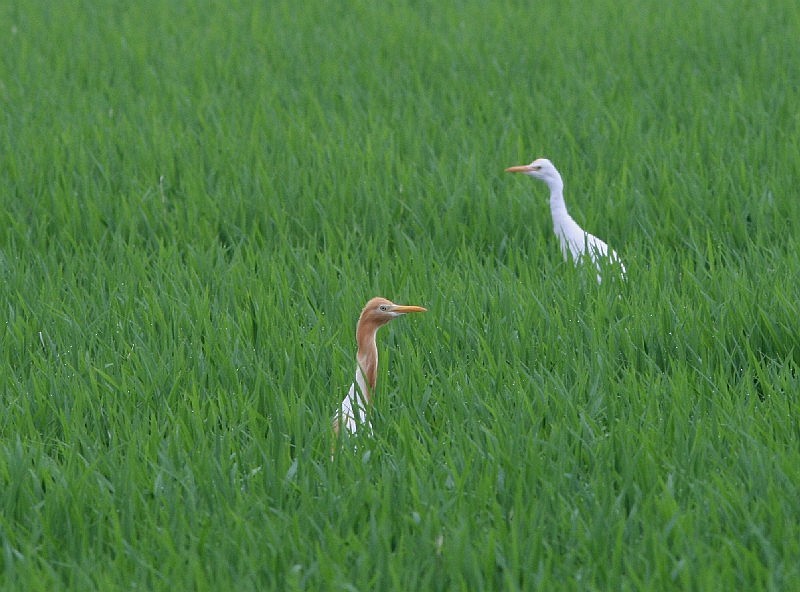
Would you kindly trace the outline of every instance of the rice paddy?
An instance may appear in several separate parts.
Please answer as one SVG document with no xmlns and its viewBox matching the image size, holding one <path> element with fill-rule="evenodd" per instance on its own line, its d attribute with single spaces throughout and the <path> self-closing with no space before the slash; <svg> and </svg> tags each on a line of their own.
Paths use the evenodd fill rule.
<svg viewBox="0 0 800 592">
<path fill-rule="evenodd" d="M 0 590 L 788 590 L 800 588 L 800 342 L 798 338 L 800 121 L 800 13 L 793 2 L 688 2 L 678 10 L 650 0 L 635 3 L 405 2 L 140 2 L 129 4 L 31 1 L 0 6 L 0 307 L 6 314 L 0 356 Z M 375 434 L 332 456 L 331 418 L 354 378 L 356 320 L 364 302 L 374 295 L 427 307 L 429 313 L 399 319 L 379 332 L 380 368 L 372 421 Z M 564 175 L 566 202 L 577 222 L 615 248 L 627 267 L 627 280 L 595 282 L 592 268 L 562 262 L 543 185 L 502 171 L 540 156 L 550 158 Z"/>
</svg>

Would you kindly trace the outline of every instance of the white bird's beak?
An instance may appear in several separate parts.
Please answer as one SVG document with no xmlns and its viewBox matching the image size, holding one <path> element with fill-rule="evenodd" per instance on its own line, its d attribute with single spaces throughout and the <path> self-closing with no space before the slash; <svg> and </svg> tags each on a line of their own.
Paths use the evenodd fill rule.
<svg viewBox="0 0 800 592">
<path fill-rule="evenodd" d="M 520 165 L 518 166 L 513 166 L 505 169 L 505 172 L 516 173 L 529 173 L 533 168 L 529 165 Z"/>
</svg>

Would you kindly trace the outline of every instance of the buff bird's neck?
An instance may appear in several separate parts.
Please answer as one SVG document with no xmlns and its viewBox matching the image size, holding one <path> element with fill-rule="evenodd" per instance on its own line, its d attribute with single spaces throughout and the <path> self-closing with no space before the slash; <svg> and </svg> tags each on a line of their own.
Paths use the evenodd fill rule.
<svg viewBox="0 0 800 592">
<path fill-rule="evenodd" d="M 357 362 L 366 380 L 367 390 L 364 394 L 368 400 L 371 400 L 376 385 L 378 361 L 378 352 L 376 342 L 377 331 L 380 325 L 371 324 L 360 324 L 357 330 L 356 336 L 358 345 Z"/>
</svg>

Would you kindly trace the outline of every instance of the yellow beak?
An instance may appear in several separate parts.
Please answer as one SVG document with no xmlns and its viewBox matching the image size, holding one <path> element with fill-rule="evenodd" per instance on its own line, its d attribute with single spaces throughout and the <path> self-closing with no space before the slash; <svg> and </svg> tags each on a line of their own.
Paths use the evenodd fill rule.
<svg viewBox="0 0 800 592">
<path fill-rule="evenodd" d="M 392 312 L 402 313 L 427 312 L 427 309 L 419 306 L 407 305 L 394 305 Z"/>
<path fill-rule="evenodd" d="M 505 169 L 505 172 L 518 173 L 524 173 L 532 171 L 530 165 L 521 165 L 517 166 L 513 166 Z"/>
</svg>

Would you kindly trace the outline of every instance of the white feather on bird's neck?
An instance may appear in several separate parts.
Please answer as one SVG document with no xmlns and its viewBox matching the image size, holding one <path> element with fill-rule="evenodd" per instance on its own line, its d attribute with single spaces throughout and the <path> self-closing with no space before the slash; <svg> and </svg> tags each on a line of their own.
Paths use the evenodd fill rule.
<svg viewBox="0 0 800 592">
<path fill-rule="evenodd" d="M 563 196 L 563 181 L 558 171 L 553 167 L 551 177 L 544 179 L 550 191 L 550 209 L 555 233 L 558 237 L 562 255 L 566 258 L 570 252 L 575 259 L 581 256 L 579 246 L 585 242 L 585 232 L 569 214 Z"/>
</svg>

